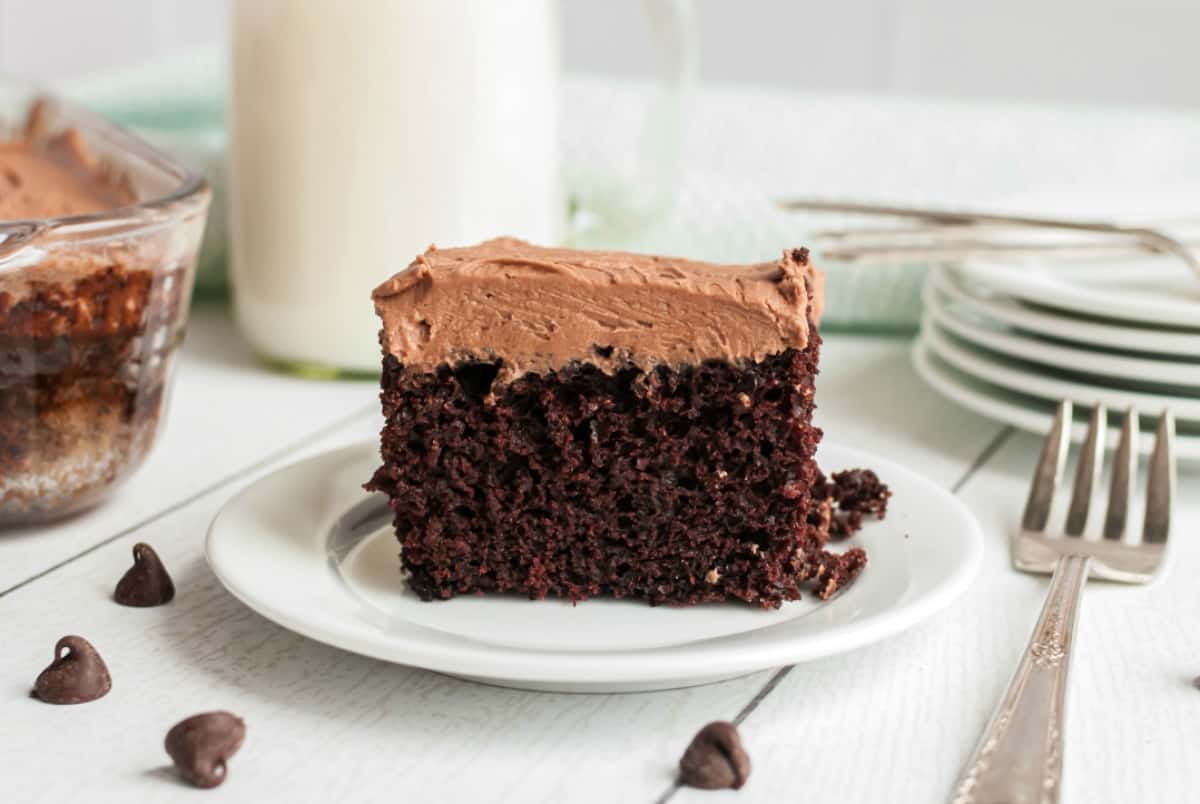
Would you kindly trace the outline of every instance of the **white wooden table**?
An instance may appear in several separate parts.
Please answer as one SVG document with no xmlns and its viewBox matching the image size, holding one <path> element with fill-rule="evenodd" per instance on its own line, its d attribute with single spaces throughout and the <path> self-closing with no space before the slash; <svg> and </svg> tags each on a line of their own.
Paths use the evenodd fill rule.
<svg viewBox="0 0 1200 804">
<path fill-rule="evenodd" d="M 713 719 L 737 719 L 754 764 L 749 783 L 738 793 L 679 790 L 671 801 L 934 802 L 944 800 L 957 769 L 968 753 L 1019 654 L 1040 605 L 1045 581 L 1009 570 L 1006 541 L 1023 499 L 1038 440 L 957 409 L 924 387 L 908 366 L 907 340 L 828 336 L 818 386 L 819 420 L 829 438 L 905 462 L 960 495 L 981 520 L 988 540 L 983 570 L 966 595 L 937 617 L 899 637 L 844 656 L 700 688 L 632 695 L 560 695 L 492 688 L 351 655 L 294 635 L 248 610 L 220 587 L 203 560 L 202 539 L 215 512 L 244 485 L 278 466 L 338 445 L 375 437 L 378 424 L 374 383 L 309 381 L 273 373 L 256 364 L 220 310 L 194 313 L 165 432 L 147 464 L 115 498 L 95 511 L 52 527 L 0 533 L 0 801 L 354 801 L 655 802 L 668 797 L 680 753 L 698 727 Z M 1184 470 L 1172 572 L 1151 588 L 1094 587 L 1087 594 L 1073 679 L 1067 746 L 1067 800 L 1082 802 L 1183 802 L 1200 796 L 1200 693 L 1190 682 L 1200 671 L 1200 475 Z M 244 716 L 249 734 L 224 787 L 203 793 L 177 783 L 161 746 L 166 730 L 184 716 L 220 707 Z M 50 661 L 54 642 L 68 632 L 83 635 L 98 647 L 114 675 L 113 692 L 88 706 L 53 707 L 27 697 L 34 677 Z M 111 603 L 112 588 L 131 561 L 129 548 L 141 539 L 155 545 L 175 577 L 179 595 L 169 606 L 138 611 Z"/>
</svg>

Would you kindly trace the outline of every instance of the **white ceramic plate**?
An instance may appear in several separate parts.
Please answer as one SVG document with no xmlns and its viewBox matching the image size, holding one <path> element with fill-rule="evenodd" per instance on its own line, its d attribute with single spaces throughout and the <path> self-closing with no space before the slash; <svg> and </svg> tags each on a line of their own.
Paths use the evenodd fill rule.
<svg viewBox="0 0 1200 804">
<path fill-rule="evenodd" d="M 1034 397 L 1027 396 L 986 383 L 943 362 L 920 337 L 915 343 L 912 352 L 912 359 L 915 370 L 934 389 L 951 400 L 976 413 L 1032 433 L 1043 434 L 1049 431 L 1055 415 L 1055 403 Z M 1200 435 L 1179 430 L 1176 436 L 1176 454 L 1181 460 L 1200 461 Z M 1085 408 L 1078 412 L 1072 430 L 1073 441 L 1082 442 L 1086 430 L 1086 422 L 1077 416 L 1087 414 Z M 1143 454 L 1150 454 L 1153 444 L 1152 428 L 1144 426 L 1139 446 Z M 1115 443 L 1117 436 L 1116 427 L 1109 427 L 1110 443 Z"/>
<path fill-rule="evenodd" d="M 1039 305 L 1120 321 L 1140 322 L 1160 326 L 1189 327 L 1194 334 L 1200 334 L 1200 279 L 1180 261 L 1155 257 L 1119 260 L 1053 261 L 1035 258 L 1000 260 L 976 260 L 963 262 L 959 268 L 963 276 L 984 286 Z"/>
<path fill-rule="evenodd" d="M 857 466 L 873 467 L 894 491 L 886 520 L 870 523 L 850 544 L 866 547 L 870 564 L 847 591 L 824 604 L 811 597 L 766 612 L 741 604 L 714 604 L 689 608 L 651 607 L 639 602 L 596 598 L 575 606 L 563 601 L 530 601 L 507 596 L 471 597 L 428 603 L 420 601 L 401 581 L 397 548 L 382 501 L 360 490 L 379 460 L 374 443 L 349 447 L 299 462 L 259 480 L 231 500 L 213 521 L 207 540 L 207 558 L 217 577 L 238 598 L 264 616 L 300 634 L 356 653 L 494 684 L 544 690 L 591 692 L 651 690 L 700 684 L 844 652 L 897 633 L 938 612 L 965 589 L 981 562 L 982 536 L 974 517 L 953 495 L 894 462 L 826 442 L 819 457 L 828 470 Z"/>
<path fill-rule="evenodd" d="M 1193 357 L 1200 355 L 1200 333 L 1170 330 L 1160 330 L 1137 326 L 1088 320 L 1028 306 L 1005 296 L 966 286 L 949 268 L 935 268 L 930 273 L 928 283 L 947 298 L 979 315 L 1031 333 L 1083 344 L 1089 347 L 1149 354 L 1175 355 Z"/>
<path fill-rule="evenodd" d="M 1169 407 L 1181 422 L 1200 422 L 1200 397 L 1147 392 L 1074 379 L 1063 373 L 1045 370 L 1034 364 L 985 352 L 957 339 L 926 319 L 922 322 L 921 336 L 926 345 L 943 360 L 961 371 L 993 384 L 1021 393 L 1053 401 L 1070 399 L 1088 405 L 1096 401 L 1110 408 L 1121 410 L 1133 405 L 1145 414 L 1154 415 Z"/>
<path fill-rule="evenodd" d="M 967 308 L 948 299 L 931 284 L 926 286 L 923 296 L 926 315 L 942 328 L 971 343 L 1011 357 L 1066 371 L 1084 373 L 1100 378 L 1111 378 L 1136 383 L 1156 383 L 1200 393 L 1200 362 L 1118 354 L 1070 346 L 1023 334 L 974 314 Z"/>
<path fill-rule="evenodd" d="M 995 290 L 1049 307 L 1118 320 L 1147 323 L 1156 326 L 1181 326 L 1200 330 L 1200 280 L 1180 260 L 1162 256 L 1107 261 L 1091 260 L 1086 262 L 1042 259 L 976 261 L 962 266 L 964 274 Z M 1039 187 L 998 204 L 1000 211 L 1036 217 L 1086 221 L 1103 221 L 1155 228 L 1188 243 L 1200 239 L 1200 187 L 1188 183 L 1172 186 L 1157 182 L 1152 185 L 1123 187 L 1106 192 L 1076 187 Z M 1095 239 L 1095 235 L 1048 230 L 1021 234 L 1021 239 L 1043 239 L 1053 242 Z"/>
</svg>

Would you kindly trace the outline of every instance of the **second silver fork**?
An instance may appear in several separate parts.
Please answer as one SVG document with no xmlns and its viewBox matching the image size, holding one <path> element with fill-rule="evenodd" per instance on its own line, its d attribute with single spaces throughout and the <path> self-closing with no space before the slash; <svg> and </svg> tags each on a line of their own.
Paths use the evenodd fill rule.
<svg viewBox="0 0 1200 804">
<path fill-rule="evenodd" d="M 1089 576 L 1137 584 L 1149 581 L 1162 562 L 1169 531 L 1175 481 L 1173 448 L 1174 424 L 1170 410 L 1160 416 L 1148 474 L 1146 512 L 1140 540 L 1130 539 L 1127 526 L 1137 472 L 1138 416 L 1132 408 L 1125 417 L 1114 460 L 1102 541 L 1084 540 L 1093 489 L 1099 479 L 1104 456 L 1106 413 L 1102 406 L 1094 407 L 1081 453 L 1063 535 L 1053 537 L 1046 532 L 1055 493 L 1063 473 L 1070 445 L 1071 401 L 1063 401 L 1043 447 L 1018 534 L 1012 544 L 1014 566 L 1019 570 L 1042 574 L 1053 573 L 1044 607 L 1025 653 L 998 706 L 953 790 L 952 804 L 1052 804 L 1060 798 L 1067 673 L 1082 590 Z"/>
</svg>

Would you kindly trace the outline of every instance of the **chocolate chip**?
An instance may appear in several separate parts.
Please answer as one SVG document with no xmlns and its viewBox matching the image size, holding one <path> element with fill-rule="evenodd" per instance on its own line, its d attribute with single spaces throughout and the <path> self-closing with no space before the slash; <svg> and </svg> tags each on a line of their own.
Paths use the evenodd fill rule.
<svg viewBox="0 0 1200 804">
<path fill-rule="evenodd" d="M 176 724 L 167 734 L 164 744 L 167 752 L 185 780 L 198 788 L 211 788 L 220 785 L 227 777 L 226 762 L 238 751 L 245 737 L 245 725 L 242 719 L 228 712 L 218 711 L 194 715 Z"/>
<path fill-rule="evenodd" d="M 138 542 L 133 548 L 134 565 L 127 571 L 117 584 L 114 594 L 114 600 L 121 605 L 136 607 L 149 607 L 161 605 L 169 602 L 173 599 L 175 592 L 174 584 L 157 554 L 150 545 Z"/>
<path fill-rule="evenodd" d="M 750 760 L 742 746 L 736 727 L 730 722 L 717 721 L 708 724 L 697 733 L 681 758 L 679 782 L 684 785 L 704 789 L 741 788 L 747 779 L 750 771 Z"/>
<path fill-rule="evenodd" d="M 78 704 L 93 701 L 106 695 L 111 690 L 111 677 L 105 664 L 94 647 L 82 637 L 70 635 L 60 638 L 55 647 L 55 659 L 37 678 L 31 695 L 44 702 L 52 704 Z"/>
</svg>

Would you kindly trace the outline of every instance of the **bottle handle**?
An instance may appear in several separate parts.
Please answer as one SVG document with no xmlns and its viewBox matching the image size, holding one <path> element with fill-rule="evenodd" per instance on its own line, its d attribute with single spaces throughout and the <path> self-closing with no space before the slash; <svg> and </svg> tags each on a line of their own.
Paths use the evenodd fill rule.
<svg viewBox="0 0 1200 804">
<path fill-rule="evenodd" d="M 652 211 L 660 211 L 667 206 L 677 190 L 682 176 L 682 148 L 687 112 L 687 102 L 698 75 L 699 51 L 696 8 L 694 0 L 644 0 L 644 8 L 653 33 L 660 44 L 660 95 L 653 101 L 644 123 L 640 153 L 640 176 L 654 178 L 655 204 L 651 205 Z"/>
<path fill-rule="evenodd" d="M 678 191 L 682 176 L 682 148 L 689 96 L 698 76 L 699 48 L 695 0 L 643 0 L 643 7 L 655 41 L 658 66 L 658 86 L 643 118 L 634 153 L 618 160 L 621 167 L 612 167 L 613 181 L 604 181 L 580 200 L 572 220 L 573 238 L 587 237 L 588 241 L 605 240 L 638 231 L 658 218 L 669 209 Z"/>
</svg>

